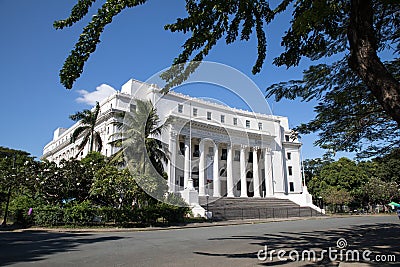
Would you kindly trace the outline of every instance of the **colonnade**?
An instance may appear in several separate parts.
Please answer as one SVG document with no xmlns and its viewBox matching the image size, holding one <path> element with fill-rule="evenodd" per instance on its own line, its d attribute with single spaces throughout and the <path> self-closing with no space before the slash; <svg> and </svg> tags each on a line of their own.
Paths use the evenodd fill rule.
<svg viewBox="0 0 400 267">
<path fill-rule="evenodd" d="M 271 149 L 268 147 L 261 147 L 239 144 L 220 143 L 210 141 L 209 145 L 213 146 L 213 175 L 212 179 L 213 187 L 213 197 L 221 197 L 220 157 L 220 148 L 222 144 L 227 148 L 226 163 L 226 173 L 227 197 L 235 197 L 234 192 L 235 180 L 233 171 L 234 153 L 235 149 L 240 149 L 240 182 L 240 197 L 248 197 L 247 191 L 246 162 L 246 155 L 250 152 L 253 158 L 252 164 L 253 182 L 253 187 L 254 197 L 258 198 L 261 197 L 260 186 L 262 178 L 260 172 L 259 162 L 264 161 L 265 185 L 265 196 L 273 196 L 274 192 Z M 198 190 L 199 196 L 206 196 L 206 153 L 205 149 L 207 140 L 204 139 L 199 142 L 199 185 Z M 191 168 L 190 159 L 189 141 L 186 137 L 185 142 L 183 171 L 184 175 L 184 188 L 193 187 L 192 181 L 190 177 Z M 174 166 L 176 166 L 177 138 L 177 134 L 171 134 L 170 147 L 171 159 L 169 163 L 169 177 L 175 177 L 176 171 Z M 259 160 L 259 152 L 264 152 L 264 158 Z M 175 181 L 169 183 L 175 186 Z"/>
</svg>

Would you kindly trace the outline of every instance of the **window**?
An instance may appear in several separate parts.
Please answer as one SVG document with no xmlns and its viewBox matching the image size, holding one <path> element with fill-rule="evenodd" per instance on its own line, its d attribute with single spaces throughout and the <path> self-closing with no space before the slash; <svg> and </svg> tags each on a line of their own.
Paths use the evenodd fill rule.
<svg viewBox="0 0 400 267">
<path fill-rule="evenodd" d="M 289 135 L 285 135 L 285 141 L 288 142 L 290 141 L 290 139 Z"/>
<path fill-rule="evenodd" d="M 214 148 L 213 147 L 209 147 L 209 154 L 212 155 L 214 154 Z"/>
<path fill-rule="evenodd" d="M 250 128 L 250 120 L 246 120 L 246 128 Z"/>
<path fill-rule="evenodd" d="M 248 162 L 251 163 L 253 162 L 253 152 L 249 152 L 248 157 Z"/>
<path fill-rule="evenodd" d="M 289 166 L 288 168 L 288 172 L 289 176 L 292 176 L 293 173 L 292 166 Z"/>
<path fill-rule="evenodd" d="M 108 155 L 108 149 L 106 149 L 105 154 L 107 157 Z"/>
<path fill-rule="evenodd" d="M 240 161 L 240 151 L 239 150 L 235 150 L 234 157 L 234 161 Z"/>
<path fill-rule="evenodd" d="M 179 176 L 179 178 L 177 182 L 180 187 L 183 187 L 184 185 L 184 177 L 183 176 Z"/>
<path fill-rule="evenodd" d="M 109 134 L 109 127 L 107 127 L 107 134 Z"/>
<path fill-rule="evenodd" d="M 194 146 L 193 157 L 199 157 L 200 152 L 199 149 L 199 145 L 195 144 Z"/>
<path fill-rule="evenodd" d="M 183 105 L 182 104 L 178 104 L 178 112 L 181 113 L 183 112 Z"/>
<path fill-rule="evenodd" d="M 222 149 L 221 152 L 221 160 L 227 160 L 227 149 Z"/>
<path fill-rule="evenodd" d="M 130 104 L 130 112 L 135 112 L 136 110 L 136 105 L 134 104 Z"/>
<path fill-rule="evenodd" d="M 221 123 L 224 123 L 225 121 L 225 115 L 221 115 Z"/>
<path fill-rule="evenodd" d="M 195 118 L 198 114 L 198 109 L 197 108 L 193 108 L 193 115 Z"/>
<path fill-rule="evenodd" d="M 224 168 L 223 167 L 220 171 L 220 173 L 219 173 L 221 177 L 226 177 L 227 175 L 226 169 Z"/>
<path fill-rule="evenodd" d="M 287 160 L 291 160 L 291 153 L 289 151 L 287 154 Z"/>
<path fill-rule="evenodd" d="M 211 120 L 211 114 L 212 116 L 211 112 L 207 112 L 207 120 Z"/>
<path fill-rule="evenodd" d="M 233 118 L 233 125 L 235 125 L 236 126 L 238 122 L 237 118 Z"/>
<path fill-rule="evenodd" d="M 290 192 L 294 192 L 294 183 L 293 182 L 289 182 L 289 188 Z"/>
<path fill-rule="evenodd" d="M 259 130 L 262 130 L 262 123 L 260 122 L 259 121 L 258 126 Z"/>
<path fill-rule="evenodd" d="M 179 145 L 180 151 L 182 155 L 185 155 L 185 143 L 184 142 L 180 142 Z"/>
</svg>

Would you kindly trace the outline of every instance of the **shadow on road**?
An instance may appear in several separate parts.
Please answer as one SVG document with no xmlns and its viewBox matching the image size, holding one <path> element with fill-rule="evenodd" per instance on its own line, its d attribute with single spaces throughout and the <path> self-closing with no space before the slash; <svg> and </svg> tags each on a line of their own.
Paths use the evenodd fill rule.
<svg viewBox="0 0 400 267">
<path fill-rule="evenodd" d="M 117 240 L 121 239 L 123 237 L 116 237 L 110 236 L 104 237 L 98 237 L 94 234 L 60 233 L 55 233 L 43 231 L 25 231 L 23 232 L 4 232 L 0 233 L 0 266 L 8 265 L 13 263 L 22 262 L 38 261 L 44 259 L 49 255 L 62 252 L 69 252 L 77 250 L 77 246 L 84 244 L 89 244 Z"/>
<path fill-rule="evenodd" d="M 357 225 L 326 231 L 298 232 L 285 232 L 262 234 L 258 236 L 251 236 L 239 235 L 226 238 L 212 238 L 209 240 L 220 241 L 234 241 L 245 242 L 254 247 L 254 251 L 250 252 L 236 253 L 218 253 L 214 251 L 196 251 L 195 254 L 209 257 L 241 258 L 253 259 L 256 264 L 265 266 L 292 265 L 296 262 L 296 265 L 307 266 L 336 266 L 342 261 L 350 260 L 372 264 L 373 262 L 363 259 L 362 253 L 367 250 L 372 251 L 367 257 L 376 263 L 376 256 L 380 254 L 379 259 L 390 258 L 391 262 L 379 263 L 379 267 L 391 264 L 398 266 L 400 259 L 400 225 L 393 223 L 375 223 L 377 224 Z M 302 251 L 316 251 L 316 261 L 308 260 L 308 254 L 302 255 Z M 282 258 L 286 258 L 286 262 L 278 259 L 277 254 L 279 250 L 284 250 L 285 254 Z M 341 245 L 348 244 L 342 249 L 338 248 L 338 240 L 343 237 Z M 261 256 L 267 258 L 260 260 L 257 257 L 257 252 L 262 249 Z M 328 255 L 329 247 L 337 252 L 332 251 L 331 255 L 336 256 L 336 260 Z M 322 250 L 327 250 L 326 254 L 321 257 Z M 354 251 L 357 250 L 359 255 L 359 260 L 356 261 L 357 252 Z M 267 254 L 265 254 L 265 248 L 267 248 Z M 291 259 L 288 253 L 292 253 Z M 271 259 L 271 251 L 273 256 Z"/>
</svg>

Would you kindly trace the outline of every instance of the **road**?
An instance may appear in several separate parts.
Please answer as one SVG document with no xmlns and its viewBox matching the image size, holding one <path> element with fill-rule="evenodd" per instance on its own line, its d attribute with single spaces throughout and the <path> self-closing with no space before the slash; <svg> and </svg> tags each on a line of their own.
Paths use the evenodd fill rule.
<svg viewBox="0 0 400 267">
<path fill-rule="evenodd" d="M 392 255 L 396 257 L 397 263 L 392 262 L 390 266 L 400 266 L 400 222 L 396 216 L 353 216 L 350 217 L 275 222 L 252 224 L 190 228 L 168 230 L 135 232 L 131 231 L 123 232 L 68 233 L 42 231 L 0 232 L 0 266 L 255 266 L 259 265 L 272 266 L 280 265 L 287 266 L 331 266 L 338 265 L 341 260 L 326 258 L 315 261 L 302 261 L 299 257 L 293 260 L 294 256 L 288 259 L 287 255 L 292 251 L 314 250 L 319 252 L 330 247 L 336 248 L 338 238 L 344 238 L 348 249 L 360 251 L 371 250 L 368 260 L 377 255 Z M 272 252 L 267 259 L 263 258 L 266 245 L 269 252 L 283 250 L 287 253 L 284 257 L 279 259 Z M 390 263 L 380 263 L 379 267 Z M 259 253 L 260 259 L 256 258 Z"/>
</svg>

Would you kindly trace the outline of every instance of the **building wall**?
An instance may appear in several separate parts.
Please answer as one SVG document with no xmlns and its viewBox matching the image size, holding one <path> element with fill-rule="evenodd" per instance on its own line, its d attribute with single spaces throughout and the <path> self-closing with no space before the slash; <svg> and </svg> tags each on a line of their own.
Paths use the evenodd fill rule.
<svg viewBox="0 0 400 267">
<path fill-rule="evenodd" d="M 170 129 L 162 134 L 161 141 L 166 144 L 170 144 L 172 131 L 178 135 L 175 149 L 177 152 L 174 159 L 175 163 L 175 175 L 174 184 L 180 176 L 184 176 L 184 157 L 179 151 L 179 140 L 189 136 L 188 120 L 195 124 L 192 137 L 203 139 L 208 138 L 212 140 L 204 147 L 207 155 L 213 141 L 218 141 L 223 146 L 229 143 L 234 143 L 233 158 L 242 145 L 247 146 L 246 157 L 250 154 L 250 149 L 260 149 L 259 169 L 260 185 L 265 178 L 272 179 L 274 195 L 297 194 L 302 193 L 302 184 L 300 162 L 300 143 L 296 140 L 286 141 L 285 135 L 291 134 L 286 117 L 254 113 L 233 108 L 172 92 L 166 95 L 160 94 L 158 88 L 154 85 L 147 85 L 138 81 L 130 80 L 122 86 L 121 92 L 117 92 L 100 103 L 101 110 L 99 122 L 95 129 L 100 132 L 103 142 L 102 154 L 109 156 L 117 152 L 118 148 L 113 147 L 109 144 L 112 135 L 118 132 L 115 123 L 117 119 L 115 115 L 117 111 L 128 111 L 135 103 L 135 98 L 150 100 L 154 103 L 162 122 L 172 116 L 179 119 Z M 43 158 L 58 163 L 63 159 L 73 158 L 77 153 L 77 147 L 83 138 L 79 138 L 75 144 L 69 143 L 72 132 L 80 125 L 77 123 L 67 129 L 59 128 L 54 132 L 53 140 L 46 145 L 43 152 Z M 236 185 L 240 182 L 240 161 L 233 160 L 232 164 L 233 176 L 233 193 L 237 196 L 241 195 Z M 271 160 L 272 166 L 265 166 L 266 148 L 271 150 Z M 77 158 L 83 158 L 88 152 L 89 144 Z M 226 192 L 226 177 L 221 177 L 223 191 Z M 220 170 L 227 165 L 226 160 L 219 160 Z M 194 158 L 192 169 L 199 166 L 199 160 Z M 246 161 L 246 170 L 252 170 L 253 164 Z M 191 151 L 195 150 L 196 141 L 192 141 Z M 211 119 L 207 119 L 207 112 L 211 112 Z M 193 113 L 193 109 L 197 109 L 197 115 Z M 237 118 L 237 125 L 234 124 L 234 118 Z M 290 159 L 287 158 L 287 152 L 291 155 Z M 250 121 L 250 126 L 246 125 L 246 121 Z M 223 150 L 220 146 L 219 156 Z M 213 190 L 212 183 L 208 189 Z M 221 116 L 224 116 L 224 121 L 221 121 Z M 291 173 L 289 176 L 289 167 L 291 167 Z"/>
</svg>

